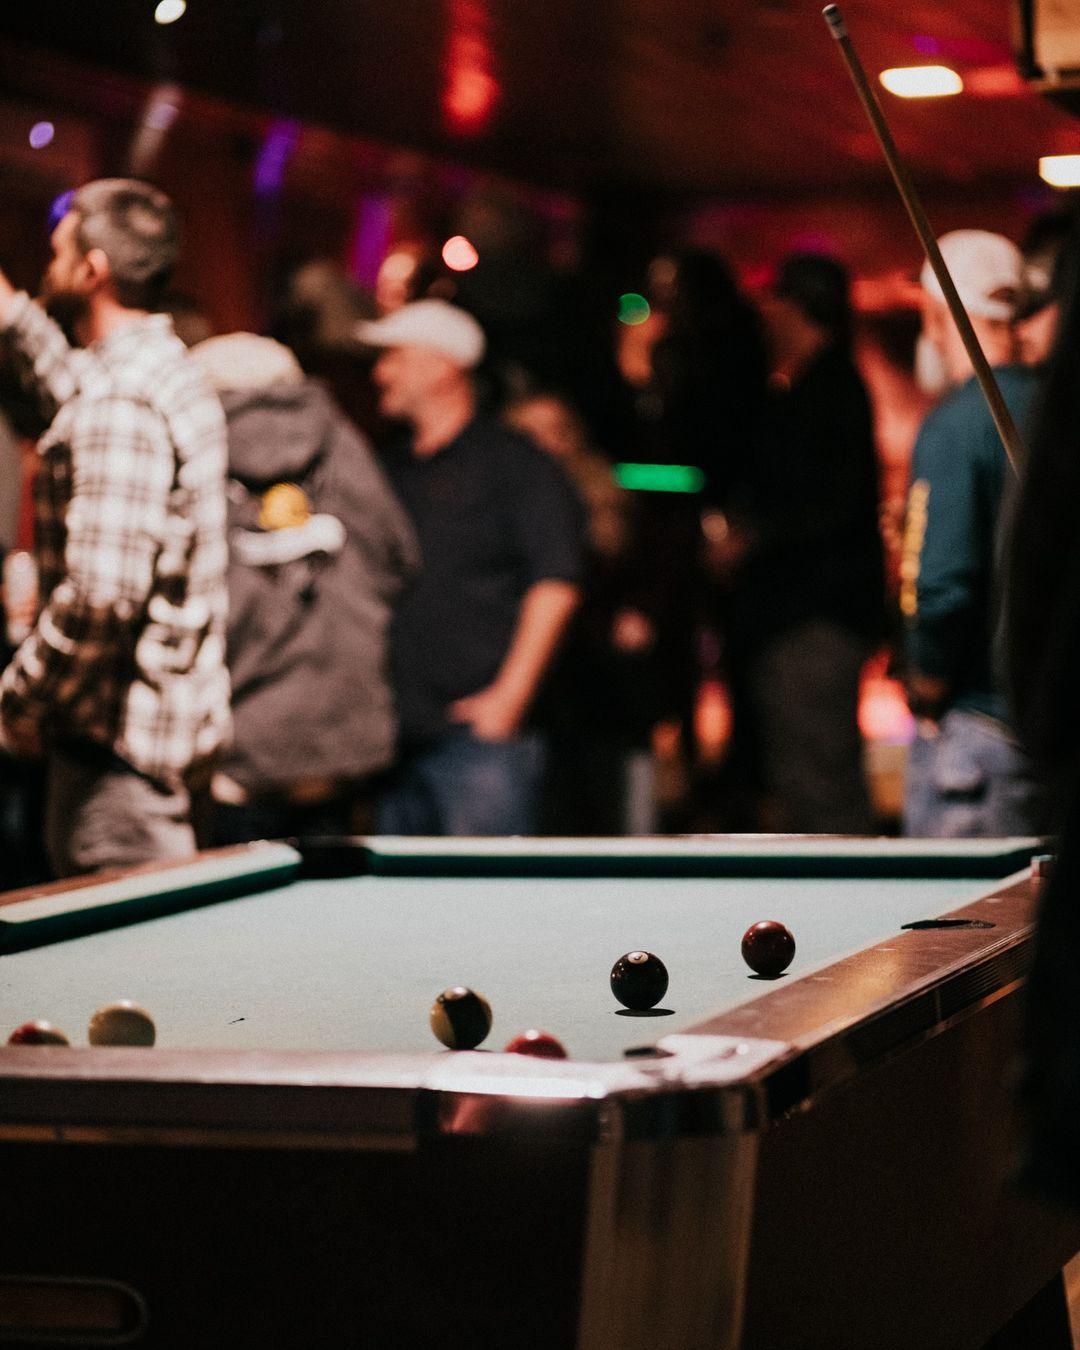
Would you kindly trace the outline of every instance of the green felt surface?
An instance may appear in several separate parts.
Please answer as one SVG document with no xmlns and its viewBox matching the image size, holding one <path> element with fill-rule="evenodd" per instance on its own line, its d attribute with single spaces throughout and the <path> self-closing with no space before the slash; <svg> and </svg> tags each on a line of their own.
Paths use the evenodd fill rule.
<svg viewBox="0 0 1080 1350">
<path fill-rule="evenodd" d="M 573 1058 L 606 1060 L 776 987 L 751 978 L 738 953 L 741 935 L 751 922 L 772 917 L 789 924 L 799 948 L 788 979 L 798 978 L 863 947 L 895 936 L 898 943 L 932 939 L 900 930 L 901 924 L 957 909 L 993 888 L 986 880 L 593 880 L 360 878 L 303 882 L 0 958 L 0 1034 L 31 1018 L 44 1017 L 62 1027 L 76 1044 L 85 1044 L 86 1023 L 97 1006 L 123 996 L 142 1002 L 157 1020 L 159 1045 L 174 1047 L 386 1051 L 437 1050 L 428 1028 L 427 1011 L 441 988 L 461 982 L 481 990 L 492 1003 L 496 1022 L 486 1047 L 495 1049 L 527 1026 L 539 1026 L 563 1038 Z M 668 964 L 671 982 L 663 1018 L 619 1016 L 607 982 L 615 958 L 634 948 L 652 949 Z"/>
</svg>

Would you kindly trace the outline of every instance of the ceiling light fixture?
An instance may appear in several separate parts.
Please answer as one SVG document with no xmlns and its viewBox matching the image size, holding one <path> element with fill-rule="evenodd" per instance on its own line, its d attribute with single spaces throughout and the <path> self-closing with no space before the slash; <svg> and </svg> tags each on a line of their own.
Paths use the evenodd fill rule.
<svg viewBox="0 0 1080 1350">
<path fill-rule="evenodd" d="M 959 94 L 963 89 L 963 81 L 957 72 L 940 64 L 914 67 L 890 68 L 881 72 L 879 79 L 886 90 L 898 97 L 910 99 L 941 97 Z"/>
<path fill-rule="evenodd" d="M 1042 156 L 1039 161 L 1039 172 L 1042 179 L 1051 186 L 1061 188 L 1080 187 L 1080 154 L 1062 154 L 1064 155 Z"/>
<path fill-rule="evenodd" d="M 160 25 L 168 25 L 180 19 L 186 11 L 186 0 L 160 0 L 155 9 L 154 14 L 155 21 Z"/>
</svg>

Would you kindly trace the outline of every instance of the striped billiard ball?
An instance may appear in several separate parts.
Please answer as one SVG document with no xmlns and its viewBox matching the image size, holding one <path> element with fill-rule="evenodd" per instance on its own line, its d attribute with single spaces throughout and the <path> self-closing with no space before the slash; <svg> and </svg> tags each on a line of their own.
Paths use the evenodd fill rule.
<svg viewBox="0 0 1080 1350">
<path fill-rule="evenodd" d="M 487 1037 L 492 1025 L 491 1007 L 483 996 L 464 986 L 454 986 L 443 991 L 437 998 L 430 1011 L 430 1022 L 433 1033 L 441 1043 L 451 1049 L 466 1050 L 475 1048 Z"/>
<path fill-rule="evenodd" d="M 156 1029 L 152 1018 L 143 1008 L 130 1000 L 125 999 L 111 1003 L 100 1008 L 93 1014 L 88 1027 L 88 1041 L 93 1046 L 153 1046 L 156 1038 Z"/>
</svg>

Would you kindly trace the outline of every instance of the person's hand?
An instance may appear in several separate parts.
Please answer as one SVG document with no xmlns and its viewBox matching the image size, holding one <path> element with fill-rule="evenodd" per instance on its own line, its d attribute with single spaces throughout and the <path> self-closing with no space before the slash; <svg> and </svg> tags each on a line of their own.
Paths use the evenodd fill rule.
<svg viewBox="0 0 1080 1350">
<path fill-rule="evenodd" d="M 18 646 L 32 631 L 37 617 L 39 602 L 39 595 L 36 564 L 30 554 L 20 551 L 15 551 L 7 555 L 3 571 L 4 583 L 0 588 L 5 627 L 8 640 L 13 646 Z"/>
<path fill-rule="evenodd" d="M 474 694 L 458 700 L 449 707 L 448 714 L 451 721 L 469 726 L 475 736 L 482 740 L 498 742 L 511 738 L 519 729 L 523 714 L 523 710 L 518 702 L 495 684 Z"/>
<path fill-rule="evenodd" d="M 945 709 L 951 689 L 947 681 L 938 677 L 929 676 L 917 671 L 911 671 L 905 679 L 905 692 L 910 710 L 914 717 L 938 720 Z"/>
</svg>

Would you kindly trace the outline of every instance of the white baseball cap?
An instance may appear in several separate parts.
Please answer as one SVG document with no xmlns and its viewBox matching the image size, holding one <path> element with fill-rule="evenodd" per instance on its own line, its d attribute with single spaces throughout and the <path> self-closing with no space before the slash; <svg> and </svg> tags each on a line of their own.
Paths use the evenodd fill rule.
<svg viewBox="0 0 1080 1350">
<path fill-rule="evenodd" d="M 440 299 L 423 299 L 405 305 L 381 319 L 358 324 L 355 331 L 358 339 L 368 346 L 385 348 L 411 346 L 437 351 L 465 370 L 479 365 L 485 353 L 486 341 L 483 330 L 474 318 L 465 311 Z"/>
<path fill-rule="evenodd" d="M 962 302 L 969 315 L 991 320 L 1012 321 L 1024 287 L 1025 275 L 1024 261 L 1020 250 L 1004 236 L 980 230 L 958 230 L 945 234 L 937 242 Z M 928 261 L 921 271 L 920 284 L 926 292 L 940 300 L 945 297 Z"/>
</svg>

